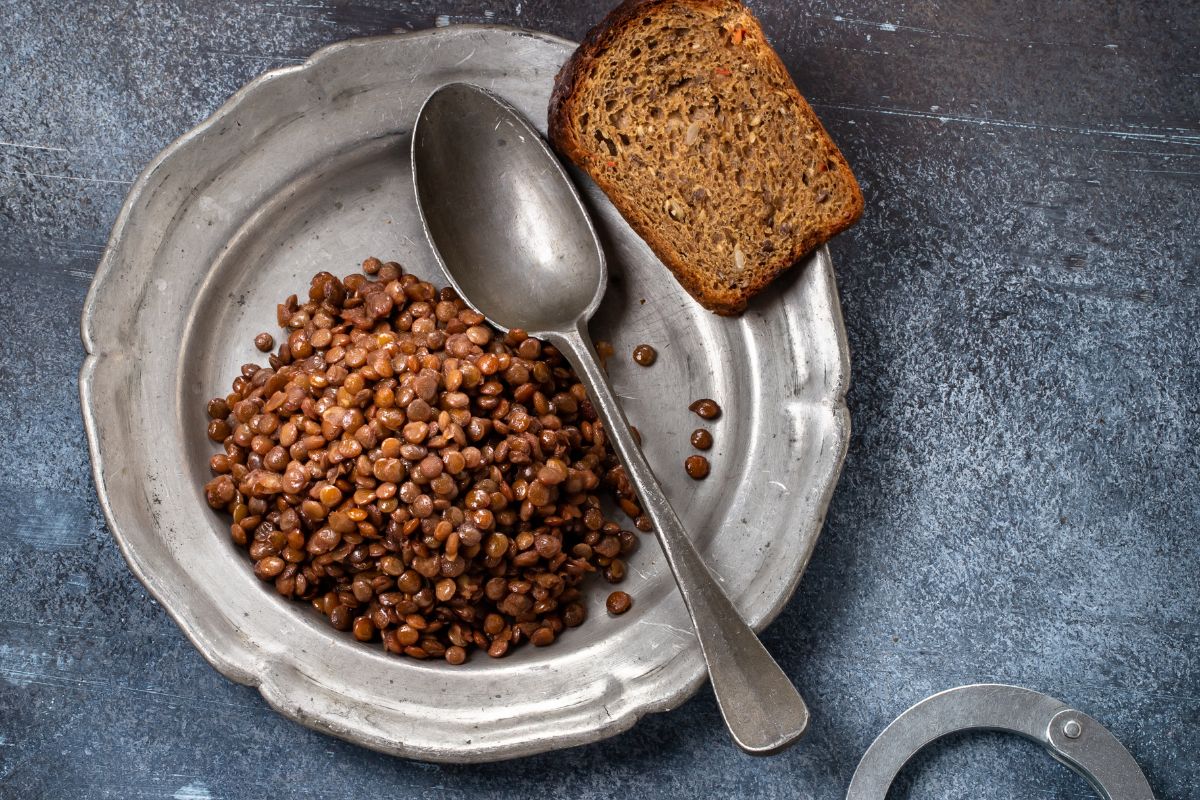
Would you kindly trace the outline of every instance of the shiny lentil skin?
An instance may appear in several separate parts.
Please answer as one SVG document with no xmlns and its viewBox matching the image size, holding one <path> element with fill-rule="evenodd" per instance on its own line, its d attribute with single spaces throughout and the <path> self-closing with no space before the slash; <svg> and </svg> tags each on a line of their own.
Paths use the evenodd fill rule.
<svg viewBox="0 0 1200 800">
<path fill-rule="evenodd" d="M 721 414 L 721 407 L 713 400 L 708 398 L 704 398 L 695 401 L 688 406 L 689 410 L 706 420 L 712 420 L 718 418 Z"/>
<path fill-rule="evenodd" d="M 209 460 L 213 478 L 203 486 L 208 505 L 230 515 L 230 536 L 251 558 L 255 574 L 283 596 L 311 603 L 336 628 L 397 655 L 462 665 L 476 649 L 498 659 L 524 644 L 547 646 L 587 619 L 582 582 L 594 572 L 613 584 L 623 579 L 638 536 L 603 516 L 599 494 L 609 491 L 632 519 L 644 519 L 629 480 L 611 452 L 583 388 L 557 349 L 517 330 L 499 334 L 453 293 L 405 274 L 399 264 L 368 258 L 361 273 L 340 279 L 324 271 L 313 278 L 306 297 L 291 296 L 277 307 L 277 321 L 284 330 L 267 366 L 244 364 L 227 394 L 207 404 L 207 435 L 224 448 Z M 263 353 L 273 349 L 277 337 L 264 332 L 254 342 Z M 623 610 L 633 601 L 619 591 L 608 599 Z"/>
<path fill-rule="evenodd" d="M 628 593 L 619 590 L 611 593 L 606 600 L 606 608 L 609 614 L 614 615 L 620 615 L 629 611 L 633 603 L 632 598 Z"/>
<path fill-rule="evenodd" d="M 693 447 L 699 450 L 708 451 L 713 445 L 713 438 L 711 433 L 707 429 L 699 428 L 692 432 L 690 438 L 690 442 Z"/>
<path fill-rule="evenodd" d="M 634 350 L 632 356 L 634 362 L 641 366 L 646 367 L 652 366 L 655 362 L 657 358 L 657 351 L 651 345 L 645 344 L 639 344 Z"/>
<path fill-rule="evenodd" d="M 710 471 L 710 465 L 708 461 L 704 456 L 698 455 L 691 455 L 685 461 L 685 470 L 688 476 L 695 480 L 701 480 L 707 477 Z"/>
</svg>

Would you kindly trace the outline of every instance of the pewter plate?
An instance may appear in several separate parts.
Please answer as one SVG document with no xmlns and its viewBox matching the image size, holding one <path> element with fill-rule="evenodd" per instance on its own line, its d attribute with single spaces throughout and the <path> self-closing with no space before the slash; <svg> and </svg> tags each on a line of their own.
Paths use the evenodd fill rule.
<svg viewBox="0 0 1200 800">
<path fill-rule="evenodd" d="M 591 585 L 589 622 L 546 649 L 523 648 L 501 661 L 477 654 L 463 667 L 398 658 L 335 631 L 304 604 L 283 600 L 257 578 L 201 495 L 213 446 L 205 437 L 205 400 L 224 392 L 241 364 L 263 358 L 252 347 L 253 334 L 273 327 L 274 305 L 322 269 L 348 275 L 368 254 L 393 259 L 438 284 L 447 283 L 421 233 L 409 172 L 409 135 L 422 101 L 440 84 L 466 80 L 494 90 L 542 127 L 553 77 L 575 44 L 545 35 L 506 28 L 466 26 L 333 44 L 298 66 L 266 73 L 239 91 L 209 119 L 171 145 L 144 170 L 125 201 L 83 310 L 81 397 L 98 494 L 111 530 L 131 568 L 210 663 L 233 681 L 256 686 L 274 709 L 308 726 L 384 752 L 431 761 L 464 762 L 497 760 L 593 741 L 627 729 L 644 713 L 676 708 L 701 685 L 705 668 L 685 610 L 652 536 L 643 537 L 624 587 L 636 599 L 632 612 L 614 619 L 602 610 L 607 584 Z M 830 260 L 824 248 L 792 271 L 737 320 L 711 316 L 685 295 L 594 186 L 576 174 L 608 250 L 612 283 L 591 333 L 615 346 L 609 373 L 668 495 L 707 561 L 745 618 L 761 630 L 791 597 L 811 553 L 846 451 L 848 355 Z M 692 399 L 716 397 L 726 412 L 714 424 L 713 472 L 705 482 L 691 482 L 682 470 L 690 432 L 701 422 L 685 408 Z M 641 341 L 658 347 L 659 361 L 650 369 L 635 366 L 628 354 Z"/>
</svg>

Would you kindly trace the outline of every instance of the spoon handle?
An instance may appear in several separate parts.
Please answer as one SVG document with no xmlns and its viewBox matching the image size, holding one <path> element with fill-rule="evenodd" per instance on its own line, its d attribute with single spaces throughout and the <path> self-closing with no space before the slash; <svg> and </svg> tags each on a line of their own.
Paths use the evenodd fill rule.
<svg viewBox="0 0 1200 800">
<path fill-rule="evenodd" d="M 578 330 L 550 338 L 553 344 L 563 351 L 590 390 L 596 410 L 653 526 L 691 617 L 721 713 L 736 744 L 749 754 L 768 755 L 782 750 L 804 734 L 810 717 L 804 700 L 730 602 L 687 535 L 635 440 L 583 324 Z"/>
</svg>

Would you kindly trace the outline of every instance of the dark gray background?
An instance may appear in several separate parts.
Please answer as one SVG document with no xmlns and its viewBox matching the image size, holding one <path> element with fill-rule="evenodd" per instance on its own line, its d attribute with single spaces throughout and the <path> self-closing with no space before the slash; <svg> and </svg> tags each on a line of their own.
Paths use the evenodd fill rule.
<svg viewBox="0 0 1200 800">
<path fill-rule="evenodd" d="M 77 402 L 78 314 L 105 239 L 131 181 L 158 149 L 201 120 L 246 80 L 343 38 L 461 22 L 511 23 L 578 38 L 610 3 L 278 0 L 260 3 L 0 0 L 0 464 L 0 796 L 149 798 L 790 797 L 839 798 L 870 739 L 908 705 L 937 690 L 982 679 L 1019 683 L 1057 695 L 1098 717 L 1134 752 L 1161 798 L 1200 797 L 1200 596 L 1198 405 L 1200 202 L 1200 7 L 1191 2 L 911 2 L 758 0 L 752 3 L 788 66 L 856 170 L 869 204 L 863 222 L 832 244 L 853 357 L 853 440 L 825 530 L 797 596 L 763 637 L 816 711 L 809 738 L 781 757 L 754 761 L 730 746 L 707 688 L 678 712 L 646 718 L 631 732 L 593 746 L 487 767 L 439 767 L 388 758 L 303 729 L 271 712 L 254 690 L 231 684 L 208 666 L 130 574 L 104 527 L 92 486 Z M 961 736 L 934 749 L 908 770 L 892 797 L 1089 798 L 1089 788 L 1030 743 L 999 736 Z"/>
</svg>

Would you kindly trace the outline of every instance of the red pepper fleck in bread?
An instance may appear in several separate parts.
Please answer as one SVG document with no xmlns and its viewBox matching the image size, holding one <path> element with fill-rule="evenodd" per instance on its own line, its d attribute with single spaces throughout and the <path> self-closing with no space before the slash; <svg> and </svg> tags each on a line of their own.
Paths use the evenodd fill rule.
<svg viewBox="0 0 1200 800">
<path fill-rule="evenodd" d="M 850 167 L 796 87 L 753 15 L 737 0 L 626 0 L 592 30 L 558 75 L 548 111 L 549 137 L 555 148 L 589 174 L 689 293 L 708 309 L 726 315 L 741 313 L 749 299 L 794 262 L 854 223 L 861 214 L 864 200 Z"/>
</svg>

